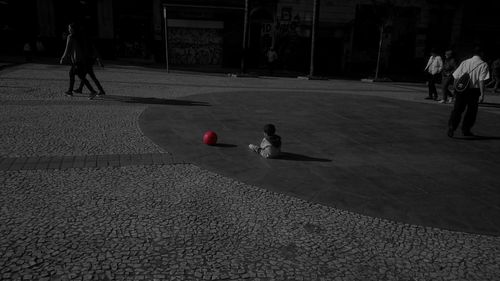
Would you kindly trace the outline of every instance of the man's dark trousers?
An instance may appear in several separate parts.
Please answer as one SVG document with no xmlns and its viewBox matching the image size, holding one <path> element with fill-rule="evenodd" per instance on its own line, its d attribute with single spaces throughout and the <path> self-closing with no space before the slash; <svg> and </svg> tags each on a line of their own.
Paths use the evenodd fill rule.
<svg viewBox="0 0 500 281">
<path fill-rule="evenodd" d="M 442 93 L 443 99 L 446 103 L 448 97 L 449 97 L 453 96 L 449 89 L 449 86 L 452 86 L 454 82 L 454 80 L 453 76 L 444 76 L 443 74 L 442 81 Z"/>
<path fill-rule="evenodd" d="M 437 99 L 438 95 L 435 84 L 439 82 L 439 80 L 440 74 L 435 74 L 433 75 L 429 73 L 428 76 L 428 93 L 430 98 Z"/>
<path fill-rule="evenodd" d="M 470 131 L 475 122 L 478 110 L 478 103 L 480 95 L 480 90 L 477 88 L 470 88 L 462 93 L 456 93 L 455 101 L 453 110 L 452 110 L 448 125 L 451 130 L 455 131 L 460 123 L 462 114 L 467 107 L 467 109 L 464 118 L 462 122 L 462 133 L 470 133 Z"/>
</svg>

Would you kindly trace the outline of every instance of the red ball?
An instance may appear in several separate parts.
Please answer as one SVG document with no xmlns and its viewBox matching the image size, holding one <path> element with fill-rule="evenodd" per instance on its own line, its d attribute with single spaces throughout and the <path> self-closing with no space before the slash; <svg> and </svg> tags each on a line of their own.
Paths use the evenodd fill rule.
<svg viewBox="0 0 500 281">
<path fill-rule="evenodd" d="M 217 134 L 215 132 L 211 131 L 208 131 L 204 134 L 203 139 L 203 143 L 209 145 L 215 145 L 217 141 Z"/>
</svg>

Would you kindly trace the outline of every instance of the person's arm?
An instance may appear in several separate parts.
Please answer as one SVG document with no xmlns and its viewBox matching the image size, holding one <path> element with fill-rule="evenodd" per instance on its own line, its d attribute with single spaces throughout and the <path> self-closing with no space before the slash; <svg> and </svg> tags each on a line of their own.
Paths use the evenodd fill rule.
<svg viewBox="0 0 500 281">
<path fill-rule="evenodd" d="M 69 52 L 71 41 L 71 35 L 68 35 L 67 37 L 65 49 L 63 54 L 60 60 L 60 64 L 63 64 L 67 57 Z"/>
<path fill-rule="evenodd" d="M 490 77 L 489 71 L 488 67 L 486 63 L 483 64 L 485 65 L 481 67 L 480 65 L 479 70 L 479 84 L 480 94 L 479 101 L 480 103 L 484 102 L 485 85 L 485 81 L 489 79 Z"/>
<path fill-rule="evenodd" d="M 424 67 L 424 71 L 427 71 L 430 66 L 432 58 L 433 57 L 430 57 L 427 63 L 425 69 Z"/>
<path fill-rule="evenodd" d="M 479 82 L 479 86 L 480 92 L 479 102 L 482 103 L 484 102 L 484 81 L 480 80 Z"/>
</svg>

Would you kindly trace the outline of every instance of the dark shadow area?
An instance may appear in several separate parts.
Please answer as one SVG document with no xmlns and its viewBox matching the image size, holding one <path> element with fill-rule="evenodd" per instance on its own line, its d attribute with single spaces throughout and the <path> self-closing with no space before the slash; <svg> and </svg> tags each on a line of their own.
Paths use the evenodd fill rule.
<svg viewBox="0 0 500 281">
<path fill-rule="evenodd" d="M 222 143 L 218 143 L 212 146 L 219 147 L 228 148 L 232 148 L 237 147 L 237 145 L 231 144 Z"/>
<path fill-rule="evenodd" d="M 193 101 L 189 100 L 167 99 L 156 98 L 136 97 L 123 96 L 111 95 L 106 95 L 100 99 L 131 103 L 149 104 L 158 105 L 167 105 L 190 106 L 211 106 L 209 103 L 205 102 Z"/>
<path fill-rule="evenodd" d="M 282 160 L 299 161 L 306 161 L 325 162 L 332 162 L 332 160 L 328 159 L 311 157 L 304 155 L 286 152 L 281 152 L 280 156 L 274 159 Z"/>
<path fill-rule="evenodd" d="M 458 139 L 471 141 L 484 140 L 500 140 L 500 137 L 496 136 L 489 136 L 476 135 L 472 136 L 467 136 L 455 137 Z"/>
<path fill-rule="evenodd" d="M 496 103 L 490 103 L 486 102 L 484 103 L 480 103 L 479 106 L 482 107 L 496 108 L 500 108 L 500 104 Z"/>
</svg>

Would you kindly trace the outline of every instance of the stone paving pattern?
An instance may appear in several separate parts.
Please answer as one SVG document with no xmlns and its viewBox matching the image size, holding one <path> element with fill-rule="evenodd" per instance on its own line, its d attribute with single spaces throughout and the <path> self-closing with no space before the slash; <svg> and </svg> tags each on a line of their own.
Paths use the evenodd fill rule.
<svg viewBox="0 0 500 281">
<path fill-rule="evenodd" d="M 64 156 L 38 157 L 0 158 L 0 170 L 7 171 L 25 170 L 56 169 L 87 168 L 95 168 L 116 167 L 136 165 L 162 165 L 175 163 L 170 153 L 159 153 L 155 154 L 122 154 L 100 155 L 96 155 Z"/>
<path fill-rule="evenodd" d="M 0 129 L 3 133 L 0 137 L 0 154 L 12 157 L 26 157 L 33 156 L 117 154 L 133 151 L 137 153 L 157 153 L 161 151 L 158 147 L 142 136 L 137 128 L 137 118 L 145 107 L 133 106 L 118 106 L 111 110 L 108 104 L 88 104 L 84 105 L 68 104 L 60 104 L 56 106 L 48 104 L 41 105 L 37 102 L 19 104 L 11 103 L 3 107 L 0 113 L 1 124 Z"/>
<path fill-rule="evenodd" d="M 207 171 L 192 164 L 138 165 L 132 166 L 0 171 L 0 280 L 496 280 L 500 274 L 500 238 L 405 224 L 357 214 L 310 202 L 250 185 Z M 0 73 L 1 141 L 11 143 L 11 147 L 2 146 L 0 154 L 2 158 L 124 154 L 175 153 L 160 148 L 143 136 L 137 125 L 137 113 L 149 103 L 164 102 L 173 106 L 188 105 L 193 101 L 186 95 L 254 88 L 267 89 L 323 90 L 337 83 L 346 89 L 350 87 L 389 89 L 388 95 L 400 99 L 411 99 L 422 94 L 418 87 L 401 88 L 352 82 L 308 81 L 273 79 L 231 79 L 225 77 L 162 73 L 148 70 L 112 68 L 96 72 L 111 95 L 149 98 L 135 103 L 124 101 L 89 101 L 82 97 L 67 98 L 61 95 L 66 85 L 67 67 L 30 64 L 5 70 Z M 38 125 L 51 130 L 51 134 L 75 141 L 68 145 L 54 137 L 47 145 L 33 143 L 49 136 Z M 75 124 L 64 120 L 70 116 L 68 106 L 83 115 L 75 118 Z M 5 119 L 17 112 L 24 112 L 31 118 Z M 24 135 L 13 142 L 5 131 Z M 82 137 L 78 126 L 87 126 L 84 132 L 93 137 Z M 29 107 L 33 107 L 35 114 L 29 114 Z M 400 95 L 395 88 L 408 94 Z M 175 103 L 181 97 L 185 102 Z"/>
<path fill-rule="evenodd" d="M 118 168 L 1 172 L 2 184 L 1 202 L 2 210 L 0 253 L 1 276 L 5 279 L 18 278 L 37 280 L 41 277 L 84 280 L 100 278 L 138 280 L 146 279 L 193 280 L 327 280 L 494 280 L 498 274 L 500 259 L 500 246 L 497 238 L 450 232 L 396 223 L 337 210 L 243 184 L 200 169 L 191 164 L 158 166 L 139 166 Z"/>
</svg>

